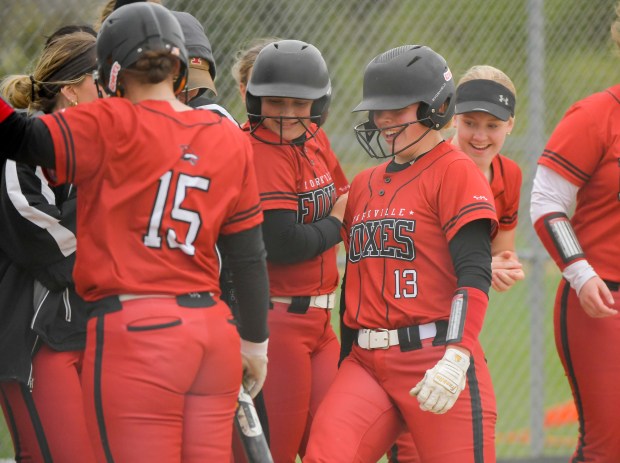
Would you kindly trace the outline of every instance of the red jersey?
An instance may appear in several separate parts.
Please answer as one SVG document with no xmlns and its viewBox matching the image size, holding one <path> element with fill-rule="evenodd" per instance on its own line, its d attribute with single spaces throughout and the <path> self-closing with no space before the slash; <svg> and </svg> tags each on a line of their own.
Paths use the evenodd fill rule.
<svg viewBox="0 0 620 463">
<path fill-rule="evenodd" d="M 362 171 L 352 182 L 343 224 L 347 234 L 345 242 L 348 250 L 345 324 L 352 328 L 386 328 L 391 329 L 449 318 L 452 298 L 457 287 L 457 280 L 449 250 L 448 243 L 465 224 L 478 219 L 491 219 L 494 234 L 498 225 L 489 183 L 472 160 L 449 143 L 442 143 L 401 171 L 387 173 L 388 163 Z"/>
<path fill-rule="evenodd" d="M 556 172 L 579 188 L 575 212 L 571 219 L 572 226 L 587 258 L 601 278 L 612 281 L 620 282 L 620 246 L 617 238 L 620 234 L 620 84 L 599 93 L 594 94 L 572 105 L 554 130 L 538 162 Z"/>
<path fill-rule="evenodd" d="M 499 223 L 499 230 L 512 230 L 517 226 L 518 220 L 518 212 L 520 200 L 520 193 L 522 182 L 522 173 L 518 164 L 513 160 L 498 153 L 491 161 L 492 178 L 490 184 Z M 451 138 L 446 140 L 451 143 L 453 139 Z"/>
<path fill-rule="evenodd" d="M 518 213 L 520 198 L 520 191 L 522 183 L 522 173 L 520 167 L 515 161 L 498 153 L 493 159 L 491 164 L 493 175 L 490 185 L 493 194 L 500 230 L 512 230 L 517 226 L 518 220 Z"/>
<path fill-rule="evenodd" d="M 323 130 L 319 129 L 315 136 L 299 146 L 267 144 L 251 136 L 248 132 L 254 151 L 256 173 L 263 210 L 292 210 L 297 212 L 297 222 L 301 224 L 310 224 L 328 216 L 338 196 L 349 191 L 349 184 Z M 290 264 L 279 264 L 268 261 L 268 269 L 270 284 L 270 291 L 273 296 L 306 296 L 332 293 L 337 287 L 339 280 L 337 264 L 337 247 L 335 246 L 306 261 Z M 261 138 L 270 141 L 279 142 L 279 136 L 261 126 L 257 130 Z M 246 122 L 245 129 L 250 126 Z"/>
<path fill-rule="evenodd" d="M 55 183 L 75 183 L 79 189 L 77 211 L 77 256 L 74 273 L 77 291 L 88 301 L 119 294 L 179 294 L 206 290 L 219 295 L 220 256 L 215 244 L 219 235 L 236 233 L 260 225 L 262 219 L 250 145 L 242 132 L 226 118 L 209 111 L 175 112 L 167 101 L 145 101 L 135 104 L 124 98 L 108 98 L 42 117 L 53 138 L 56 162 Z"/>
</svg>

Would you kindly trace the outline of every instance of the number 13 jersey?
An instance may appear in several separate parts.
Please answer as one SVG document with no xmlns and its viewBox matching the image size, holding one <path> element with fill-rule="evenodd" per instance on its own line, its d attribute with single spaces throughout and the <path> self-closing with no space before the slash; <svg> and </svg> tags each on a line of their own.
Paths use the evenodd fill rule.
<svg viewBox="0 0 620 463">
<path fill-rule="evenodd" d="M 353 180 L 344 219 L 345 241 L 347 252 L 346 298 L 345 324 L 352 328 L 394 328 L 424 323 L 449 318 L 451 302 L 457 282 L 448 244 L 462 226 L 474 220 L 491 219 L 493 234 L 497 228 L 497 219 L 489 184 L 471 159 L 448 143 L 440 143 L 434 149 L 418 158 L 413 164 L 398 165 L 392 161 L 364 171 Z"/>
</svg>

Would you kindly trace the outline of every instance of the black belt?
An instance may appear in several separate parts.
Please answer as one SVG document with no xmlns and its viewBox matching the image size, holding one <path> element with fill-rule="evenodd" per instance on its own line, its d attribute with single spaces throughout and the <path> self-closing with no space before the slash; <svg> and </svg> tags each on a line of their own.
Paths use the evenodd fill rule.
<svg viewBox="0 0 620 463">
<path fill-rule="evenodd" d="M 165 296 L 166 297 L 175 298 L 178 305 L 182 307 L 191 308 L 207 308 L 217 304 L 210 292 L 193 292 L 174 296 L 175 295 Z M 120 311 L 122 308 L 122 303 L 119 299 L 119 295 L 115 295 L 96 300 L 98 301 L 89 302 L 87 308 L 90 317 L 98 316 L 98 315 Z"/>
</svg>

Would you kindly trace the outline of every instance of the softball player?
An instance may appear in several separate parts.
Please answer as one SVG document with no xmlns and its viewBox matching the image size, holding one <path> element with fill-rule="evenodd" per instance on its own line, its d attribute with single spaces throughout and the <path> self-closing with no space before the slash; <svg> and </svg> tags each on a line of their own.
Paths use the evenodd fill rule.
<svg viewBox="0 0 620 463">
<path fill-rule="evenodd" d="M 620 151 L 620 84 L 577 102 L 570 107 L 553 132 L 539 160 L 531 197 L 531 218 L 540 239 L 562 272 L 563 278 L 558 287 L 554 309 L 554 325 L 556 346 L 572 391 L 579 419 L 579 434 L 576 448 L 571 461 L 596 462 L 620 461 L 620 422 L 616 416 L 620 405 L 614 364 L 620 353 L 620 346 L 617 340 L 620 329 L 620 267 L 620 245 L 616 237 L 620 226 L 620 191 L 619 187 Z M 612 26 L 612 38 L 620 47 L 620 18 Z"/>
<path fill-rule="evenodd" d="M 491 244 L 492 259 L 492 287 L 497 291 L 505 291 L 524 278 L 524 274 L 515 250 L 515 237 L 522 179 L 521 169 L 516 162 L 499 153 L 508 134 L 513 130 L 516 99 L 516 90 L 510 78 L 499 69 L 486 65 L 471 67 L 459 81 L 456 93 L 456 104 L 454 122 L 456 130 L 452 143 L 471 157 L 488 180 L 492 190 L 499 223 L 498 232 Z"/>
<path fill-rule="evenodd" d="M 499 69 L 486 65 L 478 65 L 468 69 L 459 81 L 456 91 L 456 103 L 453 124 L 456 128 L 454 136 L 450 141 L 473 160 L 489 182 L 493 196 L 499 225 L 497 233 L 491 243 L 492 259 L 492 287 L 498 291 L 506 291 L 517 281 L 524 278 L 523 270 L 515 251 L 515 234 L 518 218 L 518 213 L 522 175 L 521 170 L 517 163 L 499 153 L 507 136 L 514 127 L 514 115 L 516 90 L 510 78 Z M 396 445 L 390 452 L 390 462 L 411 463 L 420 461 L 410 435 L 406 433 L 398 439 Z"/>
<path fill-rule="evenodd" d="M 340 228 L 349 185 L 325 134 L 320 127 L 326 115 L 331 95 L 331 84 L 326 64 L 317 47 L 297 40 L 282 40 L 266 45 L 259 53 L 254 63 L 245 98 L 249 121 L 243 126 L 252 142 L 262 207 L 265 212 L 263 235 L 267 252 L 271 302 L 268 322 L 271 335 L 269 348 L 270 372 L 265 384 L 264 395 L 269 421 L 272 455 L 276 462 L 295 462 L 297 454 L 304 455 L 307 433 L 318 405 L 336 373 L 339 349 L 338 341 L 330 323 L 339 277 L 336 260 L 336 244 L 340 242 Z"/>
<path fill-rule="evenodd" d="M 488 301 L 487 294 L 491 280 L 490 240 L 497 225 L 492 194 L 485 178 L 469 157 L 442 139 L 439 131 L 454 115 L 454 81 L 445 60 L 427 46 L 407 45 L 386 51 L 372 60 L 365 70 L 363 99 L 354 111 L 369 111 L 368 121 L 355 128 L 358 140 L 372 158 L 393 158 L 388 162 L 362 172 L 353 180 L 344 218 L 347 252 L 344 323 L 357 331 L 356 340 L 319 408 L 312 427 L 305 463 L 328 462 L 378 461 L 402 431 L 407 428 L 424 463 L 494 461 L 495 401 L 490 377 L 478 339 Z"/>
<path fill-rule="evenodd" d="M 87 433 L 82 400 L 81 375 L 86 333 L 86 303 L 74 292 L 72 274 L 75 252 L 76 189 L 71 184 L 50 188 L 41 170 L 8 160 L 3 166 L 0 194 L 0 259 L 4 268 L 0 282 L 2 318 L 0 387 L 4 414 L 12 436 L 16 462 L 95 462 L 95 456 Z M 2 83 L 2 94 L 16 107 L 49 113 L 97 99 L 97 92 L 91 75 L 96 61 L 94 31 L 72 33 L 83 30 L 84 26 L 67 26 L 51 35 L 31 75 L 8 76 Z"/>
<path fill-rule="evenodd" d="M 84 385 L 87 423 L 100 462 L 184 462 L 229 461 L 232 424 L 243 367 L 245 384 L 254 396 L 261 388 L 266 374 L 268 283 L 260 225 L 262 217 L 248 139 L 229 120 L 209 111 L 195 111 L 179 102 L 175 96 L 186 84 L 187 56 L 179 23 L 165 7 L 151 3 L 136 3 L 119 8 L 105 20 L 97 39 L 98 82 L 111 97 L 35 120 L 26 120 L 0 100 L 0 133 L 3 155 L 51 168 L 48 174 L 56 183 L 73 182 L 79 186 L 76 289 L 91 305 L 84 362 Z M 221 301 L 218 281 L 220 253 L 228 256 L 234 275 L 240 310 L 239 335 L 225 303 Z M 215 247 L 219 236 L 222 249 Z"/>
</svg>

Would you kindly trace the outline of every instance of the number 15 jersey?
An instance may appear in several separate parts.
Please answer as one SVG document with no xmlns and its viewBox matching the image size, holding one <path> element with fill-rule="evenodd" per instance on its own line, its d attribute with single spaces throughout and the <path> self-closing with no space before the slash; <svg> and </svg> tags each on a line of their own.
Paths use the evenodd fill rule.
<svg viewBox="0 0 620 463">
<path fill-rule="evenodd" d="M 146 101 L 136 104 L 122 98 L 108 98 L 42 117 L 53 138 L 57 169 L 49 174 L 55 183 L 75 183 L 79 189 L 77 208 L 77 247 L 74 273 L 77 291 L 88 301 L 116 294 L 177 294 L 207 290 L 219 296 L 220 257 L 215 244 L 219 235 L 237 233 L 261 224 L 262 219 L 250 145 L 245 135 L 229 120 L 213 112 L 196 110 L 175 112 L 167 101 Z"/>
</svg>

